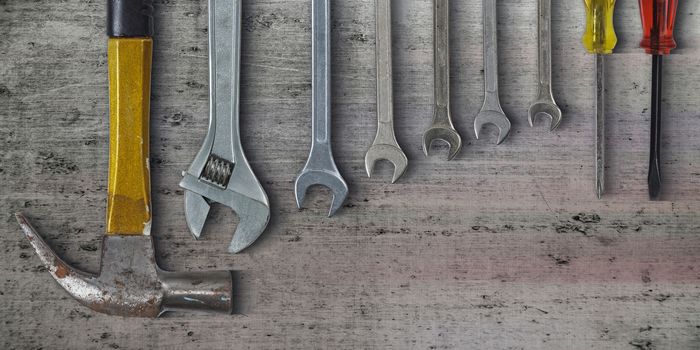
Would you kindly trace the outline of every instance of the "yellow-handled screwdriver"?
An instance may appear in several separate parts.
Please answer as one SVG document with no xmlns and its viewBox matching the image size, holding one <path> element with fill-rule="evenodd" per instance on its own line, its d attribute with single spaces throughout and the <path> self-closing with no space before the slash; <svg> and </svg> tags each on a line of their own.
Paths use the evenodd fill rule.
<svg viewBox="0 0 700 350">
<path fill-rule="evenodd" d="M 617 42 L 617 38 L 614 30 L 613 21 L 614 6 L 617 0 L 584 0 L 587 18 L 586 21 L 586 30 L 582 40 L 584 46 L 588 52 L 596 55 L 596 195 L 601 198 L 605 190 L 605 180 L 604 176 L 605 160 L 605 115 L 604 111 L 605 107 L 605 94 L 604 55 L 611 54 Z"/>
</svg>

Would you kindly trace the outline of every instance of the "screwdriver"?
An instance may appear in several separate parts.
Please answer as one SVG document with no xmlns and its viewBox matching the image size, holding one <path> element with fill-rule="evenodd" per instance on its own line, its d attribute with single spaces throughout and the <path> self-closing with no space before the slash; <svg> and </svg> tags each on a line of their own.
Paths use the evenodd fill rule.
<svg viewBox="0 0 700 350">
<path fill-rule="evenodd" d="M 651 128 L 648 185 L 649 197 L 653 200 L 658 198 L 661 188 L 660 161 L 660 137 L 661 115 L 662 81 L 662 58 L 677 46 L 673 36 L 677 5 L 677 0 L 639 0 L 640 13 L 643 30 L 643 38 L 640 45 L 647 53 L 652 55 L 652 82 L 651 105 Z"/>
<path fill-rule="evenodd" d="M 586 8 L 586 30 L 582 39 L 583 44 L 589 53 L 596 55 L 596 159 L 596 193 L 599 200 L 602 196 L 605 189 L 604 178 L 605 156 L 605 132 L 604 128 L 605 120 L 605 92 L 604 55 L 611 54 L 613 49 L 617 43 L 617 37 L 614 30 L 613 21 L 613 13 L 616 0 L 584 0 L 584 4 Z"/>
</svg>

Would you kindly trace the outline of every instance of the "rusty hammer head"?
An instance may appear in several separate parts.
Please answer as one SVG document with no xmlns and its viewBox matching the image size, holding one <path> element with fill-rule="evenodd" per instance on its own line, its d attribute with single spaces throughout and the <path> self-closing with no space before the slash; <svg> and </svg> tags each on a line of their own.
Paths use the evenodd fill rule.
<svg viewBox="0 0 700 350">
<path fill-rule="evenodd" d="M 111 315 L 141 317 L 156 317 L 166 311 L 181 310 L 199 310 L 228 313 L 232 312 L 233 305 L 232 298 L 233 290 L 232 275 L 230 271 L 194 272 L 170 272 L 160 269 L 155 262 L 155 254 L 151 237 L 145 236 L 108 235 L 103 238 L 101 270 L 97 275 L 84 272 L 74 268 L 60 258 L 42 239 L 23 215 L 15 214 L 24 233 L 55 280 L 72 296 L 82 304 L 95 311 Z"/>
</svg>

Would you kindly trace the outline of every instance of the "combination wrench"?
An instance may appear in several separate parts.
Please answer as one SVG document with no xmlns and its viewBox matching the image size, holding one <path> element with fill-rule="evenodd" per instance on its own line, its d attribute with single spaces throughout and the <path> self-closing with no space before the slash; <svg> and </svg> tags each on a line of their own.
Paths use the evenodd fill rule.
<svg viewBox="0 0 700 350">
<path fill-rule="evenodd" d="M 483 126 L 487 124 L 494 124 L 499 130 L 499 134 L 497 144 L 501 144 L 508 135 L 512 124 L 503 111 L 500 104 L 498 88 L 498 61 L 497 38 L 497 13 L 496 0 L 483 0 L 483 30 L 484 40 L 483 44 L 484 56 L 484 68 L 485 96 L 483 105 L 480 111 L 475 118 L 474 126 L 476 138 L 479 139 L 480 132 Z"/>
<path fill-rule="evenodd" d="M 450 108 L 450 88 L 449 31 L 449 0 L 434 0 L 434 77 L 435 101 L 433 114 L 432 125 L 423 135 L 423 149 L 426 156 L 428 156 L 430 147 L 434 141 L 441 140 L 447 143 L 450 147 L 448 160 L 452 159 L 460 152 L 462 145 L 462 138 L 455 129 L 452 122 Z"/>
<path fill-rule="evenodd" d="M 312 139 L 312 143 L 309 156 L 303 169 L 296 179 L 295 184 L 295 194 L 297 206 L 301 208 L 306 193 L 309 187 L 316 185 L 324 186 L 331 190 L 333 195 L 329 216 L 334 215 L 344 202 L 348 193 L 348 186 L 338 170 L 332 153 L 331 142 L 331 106 L 330 55 L 330 0 L 312 0 Z"/>
<path fill-rule="evenodd" d="M 375 0 L 376 24 L 376 54 L 377 76 L 377 108 L 378 124 L 376 136 L 372 145 L 365 155 L 365 163 L 367 174 L 371 178 L 374 166 L 378 160 L 387 160 L 394 164 L 394 173 L 392 179 L 393 184 L 403 175 L 407 167 L 408 161 L 407 157 L 397 142 L 394 129 L 393 100 L 392 46 L 391 33 L 391 0 Z"/>
<path fill-rule="evenodd" d="M 551 64 L 552 60 L 551 37 L 551 0 L 539 0 L 538 9 L 538 68 L 539 72 L 538 93 L 538 97 L 531 105 L 528 112 L 528 120 L 530 127 L 534 126 L 535 119 L 541 115 L 551 117 L 550 131 L 555 130 L 559 125 L 562 119 L 562 112 L 555 102 L 552 91 L 552 68 Z"/>
<path fill-rule="evenodd" d="M 220 203 L 233 209 L 239 217 L 239 222 L 229 247 L 230 253 L 236 253 L 251 245 L 262 233 L 268 224 L 270 211 L 267 195 L 252 170 L 247 160 L 241 143 L 239 125 L 239 98 L 241 29 L 242 19 L 241 0 L 209 0 L 209 51 L 210 119 L 208 132 L 201 148 L 191 166 L 184 174 L 180 186 L 185 189 L 185 210 L 187 225 L 195 238 L 200 238 L 212 202 Z"/>
</svg>

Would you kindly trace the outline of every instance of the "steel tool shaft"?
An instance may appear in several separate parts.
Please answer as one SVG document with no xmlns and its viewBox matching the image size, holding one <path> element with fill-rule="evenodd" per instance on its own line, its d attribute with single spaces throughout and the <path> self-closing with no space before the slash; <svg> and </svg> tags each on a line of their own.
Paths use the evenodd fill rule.
<svg viewBox="0 0 700 350">
<path fill-rule="evenodd" d="M 586 30 L 582 39 L 583 44 L 589 53 L 595 54 L 596 88 L 596 131 L 595 172 L 595 191 L 598 198 L 602 197 L 605 191 L 605 60 L 603 55 L 611 54 L 614 47 L 616 46 L 617 40 L 613 25 L 613 14 L 616 0 L 584 0 L 587 17 L 586 22 Z"/>
</svg>

